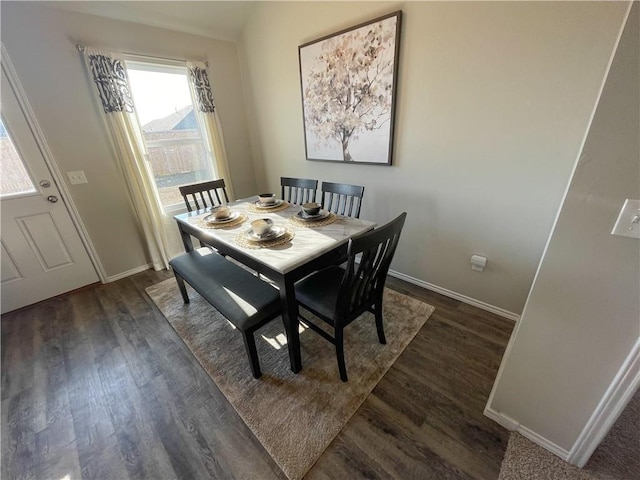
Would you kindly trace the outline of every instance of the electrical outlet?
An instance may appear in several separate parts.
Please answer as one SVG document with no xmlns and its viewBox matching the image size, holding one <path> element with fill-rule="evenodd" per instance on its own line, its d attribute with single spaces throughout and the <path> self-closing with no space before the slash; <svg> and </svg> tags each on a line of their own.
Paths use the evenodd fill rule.
<svg viewBox="0 0 640 480">
<path fill-rule="evenodd" d="M 487 258 L 483 256 L 477 255 L 472 255 L 471 260 L 471 266 L 472 270 L 476 271 L 483 272 L 483 271 L 487 264 Z"/>
<path fill-rule="evenodd" d="M 623 236 L 640 239 L 640 200 L 630 199 L 626 199 L 615 225 L 611 233 L 613 235 Z"/>
<path fill-rule="evenodd" d="M 88 183 L 84 171 L 69 171 L 71 172 L 67 172 L 67 175 L 71 184 L 84 184 Z"/>
</svg>

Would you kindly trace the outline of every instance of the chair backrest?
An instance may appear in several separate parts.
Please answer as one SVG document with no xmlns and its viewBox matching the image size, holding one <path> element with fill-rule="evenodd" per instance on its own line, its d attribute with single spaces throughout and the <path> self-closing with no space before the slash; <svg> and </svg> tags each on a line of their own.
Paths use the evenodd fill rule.
<svg viewBox="0 0 640 480">
<path fill-rule="evenodd" d="M 360 186 L 340 183 L 323 182 L 321 190 L 321 201 L 323 208 L 337 214 L 342 215 L 359 218 L 364 190 L 364 186 Z"/>
<path fill-rule="evenodd" d="M 385 225 L 350 240 L 348 247 L 348 256 L 346 268 L 339 292 L 336 307 L 336 322 L 342 321 L 345 325 L 359 316 L 373 305 L 380 302 L 376 307 L 380 308 L 386 278 L 406 217 L 406 212 L 402 212 L 397 218 Z"/>
<path fill-rule="evenodd" d="M 301 204 L 309 202 L 315 202 L 318 180 L 285 177 L 281 177 L 281 195 L 282 199 L 295 204 Z"/>
<path fill-rule="evenodd" d="M 187 208 L 189 212 L 219 205 L 223 203 L 222 197 L 225 203 L 229 201 L 227 193 L 224 179 L 217 179 L 217 180 L 187 185 L 178 188 L 185 202 Z"/>
</svg>

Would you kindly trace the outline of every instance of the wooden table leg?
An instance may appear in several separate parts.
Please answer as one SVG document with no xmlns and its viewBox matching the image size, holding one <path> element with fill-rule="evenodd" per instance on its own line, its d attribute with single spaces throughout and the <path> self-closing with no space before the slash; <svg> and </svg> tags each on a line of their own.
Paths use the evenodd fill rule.
<svg viewBox="0 0 640 480">
<path fill-rule="evenodd" d="M 299 333 L 298 306 L 295 297 L 294 282 L 284 277 L 278 284 L 280 291 L 280 296 L 282 304 L 282 315 L 287 337 L 287 343 L 291 369 L 294 373 L 298 373 L 302 369 Z"/>
<path fill-rule="evenodd" d="M 192 239 L 191 235 L 183 230 L 180 222 L 178 222 L 178 226 L 179 230 L 183 243 L 186 252 L 190 252 L 194 251 Z"/>
</svg>

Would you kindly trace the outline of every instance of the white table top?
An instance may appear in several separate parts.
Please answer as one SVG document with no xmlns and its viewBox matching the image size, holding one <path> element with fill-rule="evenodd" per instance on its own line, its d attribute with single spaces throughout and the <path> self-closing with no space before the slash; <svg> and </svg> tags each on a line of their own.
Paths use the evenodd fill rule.
<svg viewBox="0 0 640 480">
<path fill-rule="evenodd" d="M 287 209 L 272 213 L 265 212 L 257 213 L 248 210 L 248 204 L 258 198 L 254 197 L 230 203 L 231 210 L 244 213 L 248 218 L 247 222 L 235 227 L 214 229 L 208 228 L 200 228 L 198 224 L 209 212 L 194 212 L 178 215 L 174 218 L 185 221 L 230 246 L 284 274 L 348 241 L 352 237 L 372 229 L 376 224 L 370 221 L 340 216 L 332 224 L 310 228 L 296 225 L 287 219 L 301 210 L 299 205 L 290 205 Z M 276 226 L 282 226 L 294 232 L 295 236 L 291 241 L 283 245 L 268 248 L 252 249 L 241 246 L 235 240 L 238 235 L 250 229 L 250 222 L 260 218 L 271 218 Z"/>
</svg>

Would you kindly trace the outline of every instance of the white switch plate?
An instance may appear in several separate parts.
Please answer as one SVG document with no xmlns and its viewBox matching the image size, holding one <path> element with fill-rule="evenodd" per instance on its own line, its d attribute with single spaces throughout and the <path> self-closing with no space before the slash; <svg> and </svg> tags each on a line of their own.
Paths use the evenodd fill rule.
<svg viewBox="0 0 640 480">
<path fill-rule="evenodd" d="M 640 200 L 634 199 L 626 199 L 615 225 L 611 233 L 612 235 L 616 235 L 640 239 Z"/>
<path fill-rule="evenodd" d="M 71 171 L 66 173 L 69 179 L 71 184 L 83 184 L 88 183 L 84 171 Z"/>
</svg>

